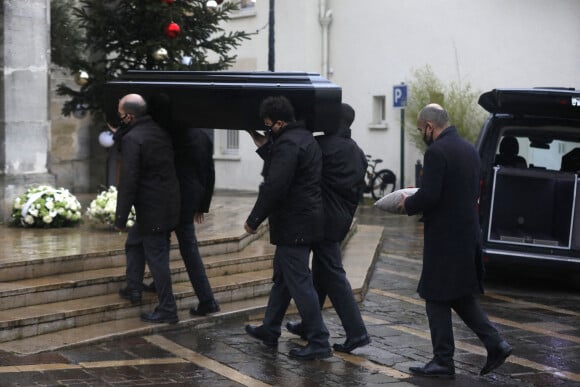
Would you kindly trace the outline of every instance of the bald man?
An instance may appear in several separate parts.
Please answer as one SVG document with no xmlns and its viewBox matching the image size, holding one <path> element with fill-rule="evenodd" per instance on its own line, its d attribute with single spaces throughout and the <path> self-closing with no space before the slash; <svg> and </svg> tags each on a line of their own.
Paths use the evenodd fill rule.
<svg viewBox="0 0 580 387">
<path fill-rule="evenodd" d="M 135 206 L 136 220 L 135 226 L 129 229 L 125 245 L 127 264 L 126 270 L 127 286 L 119 291 L 120 296 L 129 300 L 134 304 L 140 304 L 145 263 L 148 264 L 154 280 L 159 300 L 159 304 L 153 312 L 140 315 L 143 321 L 155 323 L 177 323 L 178 319 L 176 302 L 173 294 L 169 263 L 170 233 L 178 223 L 180 200 L 179 186 L 174 165 L 173 145 L 169 134 L 156 124 L 147 113 L 147 104 L 139 94 L 130 94 L 123 97 L 118 104 L 120 124 L 115 136 L 120 145 L 121 159 L 120 180 L 118 190 L 115 225 L 117 230 L 124 230 L 131 208 Z"/>
<path fill-rule="evenodd" d="M 439 104 L 429 104 L 420 111 L 417 121 L 417 127 L 428 147 L 425 154 L 422 187 L 412 196 L 404 197 L 400 207 L 409 215 L 422 214 L 424 223 L 424 246 L 422 271 L 417 291 L 426 302 L 426 309 L 431 336 L 434 358 L 423 367 L 410 367 L 411 374 L 429 377 L 454 378 L 454 342 L 451 313 L 451 308 L 483 342 L 488 352 L 487 361 L 479 374 L 486 374 L 503 364 L 513 349 L 504 341 L 481 308 L 475 296 L 483 292 L 483 267 L 481 259 L 480 229 L 478 220 L 477 203 L 479 194 L 480 164 L 479 156 L 473 146 L 459 136 L 457 129 L 449 124 L 448 114 Z"/>
</svg>

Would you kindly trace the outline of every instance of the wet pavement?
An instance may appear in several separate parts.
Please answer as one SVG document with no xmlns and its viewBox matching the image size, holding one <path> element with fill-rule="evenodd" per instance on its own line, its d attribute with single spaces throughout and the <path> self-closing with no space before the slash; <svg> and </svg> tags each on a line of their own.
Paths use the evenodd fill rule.
<svg viewBox="0 0 580 387">
<path fill-rule="evenodd" d="M 455 380 L 435 380 L 413 377 L 408 372 L 408 367 L 422 364 L 431 359 L 431 347 L 423 303 L 415 291 L 421 267 L 422 225 L 414 218 L 384 214 L 368 206 L 360 210 L 359 223 L 385 225 L 383 245 L 374 270 L 366 298 L 360 305 L 372 342 L 348 355 L 335 352 L 330 359 L 311 361 L 302 361 L 289 358 L 288 351 L 304 342 L 284 331 L 277 348 L 267 348 L 245 334 L 243 328 L 246 323 L 259 323 L 261 315 L 253 316 L 251 321 L 233 320 L 201 327 L 163 331 L 159 334 L 135 337 L 26 356 L 0 353 L 0 386 L 293 386 L 580 386 L 580 296 L 577 279 L 566 273 L 520 271 L 490 273 L 486 285 L 486 294 L 481 300 L 483 306 L 504 337 L 514 348 L 513 354 L 501 368 L 484 377 L 477 376 L 485 361 L 485 351 L 476 337 L 458 318 L 454 317 L 456 348 L 455 364 L 457 375 Z M 344 342 L 344 333 L 333 309 L 326 309 L 323 315 L 331 334 L 331 343 Z M 296 315 L 288 315 L 286 321 L 299 319 Z"/>
</svg>

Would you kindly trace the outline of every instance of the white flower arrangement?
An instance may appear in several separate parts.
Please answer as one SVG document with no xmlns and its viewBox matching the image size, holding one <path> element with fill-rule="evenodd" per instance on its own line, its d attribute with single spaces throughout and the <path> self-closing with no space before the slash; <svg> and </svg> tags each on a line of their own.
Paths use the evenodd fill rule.
<svg viewBox="0 0 580 387">
<path fill-rule="evenodd" d="M 81 205 L 77 198 L 66 189 L 62 188 L 56 188 L 46 185 L 42 185 L 28 188 L 26 192 L 14 200 L 11 217 L 11 225 L 32 228 L 48 228 L 69 227 L 78 225 L 81 221 Z"/>
<path fill-rule="evenodd" d="M 102 191 L 90 204 L 85 214 L 95 223 L 99 223 L 113 226 L 115 221 L 116 206 L 117 200 L 117 190 L 115 186 L 110 186 L 106 191 Z M 135 223 L 135 210 L 132 208 L 125 227 L 132 227 Z"/>
</svg>

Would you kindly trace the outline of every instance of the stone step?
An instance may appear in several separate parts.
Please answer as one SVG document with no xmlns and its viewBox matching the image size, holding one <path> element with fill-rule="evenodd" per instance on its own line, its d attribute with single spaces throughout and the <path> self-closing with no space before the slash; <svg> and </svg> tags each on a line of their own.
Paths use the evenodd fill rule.
<svg viewBox="0 0 580 387">
<path fill-rule="evenodd" d="M 63 233 L 63 246 L 58 247 L 50 255 L 46 256 L 36 249 L 22 252 L 13 258 L 4 256 L 0 261 L 0 282 L 4 282 L 25 279 L 34 279 L 47 276 L 89 271 L 114 267 L 125 267 L 124 242 L 127 234 L 120 234 L 116 232 L 104 231 L 100 232 L 101 237 L 95 237 L 95 230 L 87 231 L 88 226 L 79 229 L 78 236 L 74 243 L 82 244 L 86 232 L 91 234 L 86 239 L 93 248 L 85 248 L 81 253 L 68 253 L 73 249 L 65 244 L 70 238 L 71 230 L 64 230 L 68 233 L 65 239 Z M 263 223 L 254 235 L 246 234 L 241 227 L 226 234 L 222 233 L 216 233 L 209 227 L 197 235 L 200 253 L 203 257 L 236 252 L 243 249 L 254 241 L 264 236 L 268 229 L 267 223 Z M 49 230 L 57 235 L 45 234 L 46 244 L 60 246 L 52 240 L 57 238 L 61 230 Z M 172 233 L 172 259 L 180 259 L 175 235 Z M 30 230 L 21 230 L 5 229 L 10 233 L 28 231 Z M 100 240 L 100 244 L 96 245 L 94 239 Z M 31 259 L 26 255 L 34 256 Z"/>
<path fill-rule="evenodd" d="M 138 317 L 142 311 L 149 311 L 157 304 L 156 295 L 147 293 L 141 306 L 132 306 L 129 302 L 119 299 L 115 291 L 103 295 L 41 305 L 13 309 L 0 312 L 0 350 L 24 354 L 35 353 L 83 343 L 110 340 L 120 336 L 146 333 L 175 327 L 175 325 L 153 325 L 141 322 Z M 271 287 L 271 268 L 210 277 L 210 283 L 222 308 L 221 312 L 213 316 L 192 318 L 188 313 L 188 308 L 198 303 L 188 281 L 176 282 L 174 288 L 179 309 L 180 322 L 178 326 L 217 323 L 223 319 L 244 316 L 252 316 L 258 318 L 265 308 L 267 295 Z M 381 244 L 383 227 L 358 225 L 343 249 L 343 263 L 357 300 L 362 300 L 366 292 L 371 272 Z M 251 259 L 241 267 L 252 267 Z M 233 256 L 241 255 L 235 252 Z"/>
<path fill-rule="evenodd" d="M 7 281 L 0 284 L 0 310 L 4 310 L 54 302 L 70 300 L 117 292 L 119 288 L 125 286 L 125 265 L 121 266 L 114 266 L 106 268 L 59 274 L 30 279 Z M 209 278 L 238 273 L 246 271 L 261 270 L 271 268 L 274 249 L 267 237 L 262 237 L 239 251 L 224 254 L 203 256 L 207 274 Z M 174 282 L 189 281 L 186 270 L 178 250 L 172 250 L 170 266 Z M 147 269 L 145 277 L 146 284 L 152 281 L 151 275 Z M 113 257 L 117 260 L 125 262 L 125 255 Z"/>
<path fill-rule="evenodd" d="M 157 296 L 152 293 L 144 293 L 141 305 L 133 306 L 127 301 L 120 298 L 116 291 L 111 293 L 57 302 L 52 302 L 31 306 L 0 311 L 0 342 L 2 342 L 54 332 L 70 328 L 76 328 L 106 321 L 124 319 L 134 316 L 139 316 L 141 312 L 150 311 L 157 305 Z M 268 293 L 271 286 L 272 269 L 234 274 L 211 278 L 210 282 L 216 298 L 219 302 L 230 302 L 264 295 Z M 175 282 L 173 289 L 179 310 L 186 310 L 197 303 L 190 282 Z"/>
<path fill-rule="evenodd" d="M 132 316 L 126 318 L 103 322 L 94 323 L 89 326 L 75 327 L 57 332 L 0 343 L 0 350 L 23 355 L 31 354 L 84 344 L 116 339 L 120 337 L 147 335 L 174 328 L 176 325 L 160 324 L 151 324 L 141 321 L 139 317 Z M 180 310 L 178 314 L 180 320 L 177 326 L 182 327 L 188 326 L 193 327 L 199 325 L 207 326 L 219 323 L 227 319 L 244 317 L 251 318 L 257 313 L 265 308 L 267 303 L 267 295 L 250 299 L 220 303 L 221 311 L 215 314 L 202 317 L 192 317 L 187 310 Z"/>
</svg>

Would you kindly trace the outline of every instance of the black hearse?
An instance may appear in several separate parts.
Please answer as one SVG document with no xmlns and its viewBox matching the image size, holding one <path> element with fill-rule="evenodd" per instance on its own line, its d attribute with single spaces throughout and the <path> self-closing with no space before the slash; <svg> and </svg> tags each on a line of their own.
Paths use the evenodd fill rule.
<svg viewBox="0 0 580 387">
<path fill-rule="evenodd" d="M 578 178 L 580 171 L 580 92 L 573 89 L 538 88 L 534 89 L 496 89 L 480 95 L 479 104 L 491 114 L 485 123 L 476 143 L 482 162 L 482 173 L 480 203 L 480 219 L 483 237 L 483 258 L 488 268 L 494 264 L 513 265 L 547 264 L 552 267 L 565 266 L 580 270 L 580 200 Z"/>
</svg>

